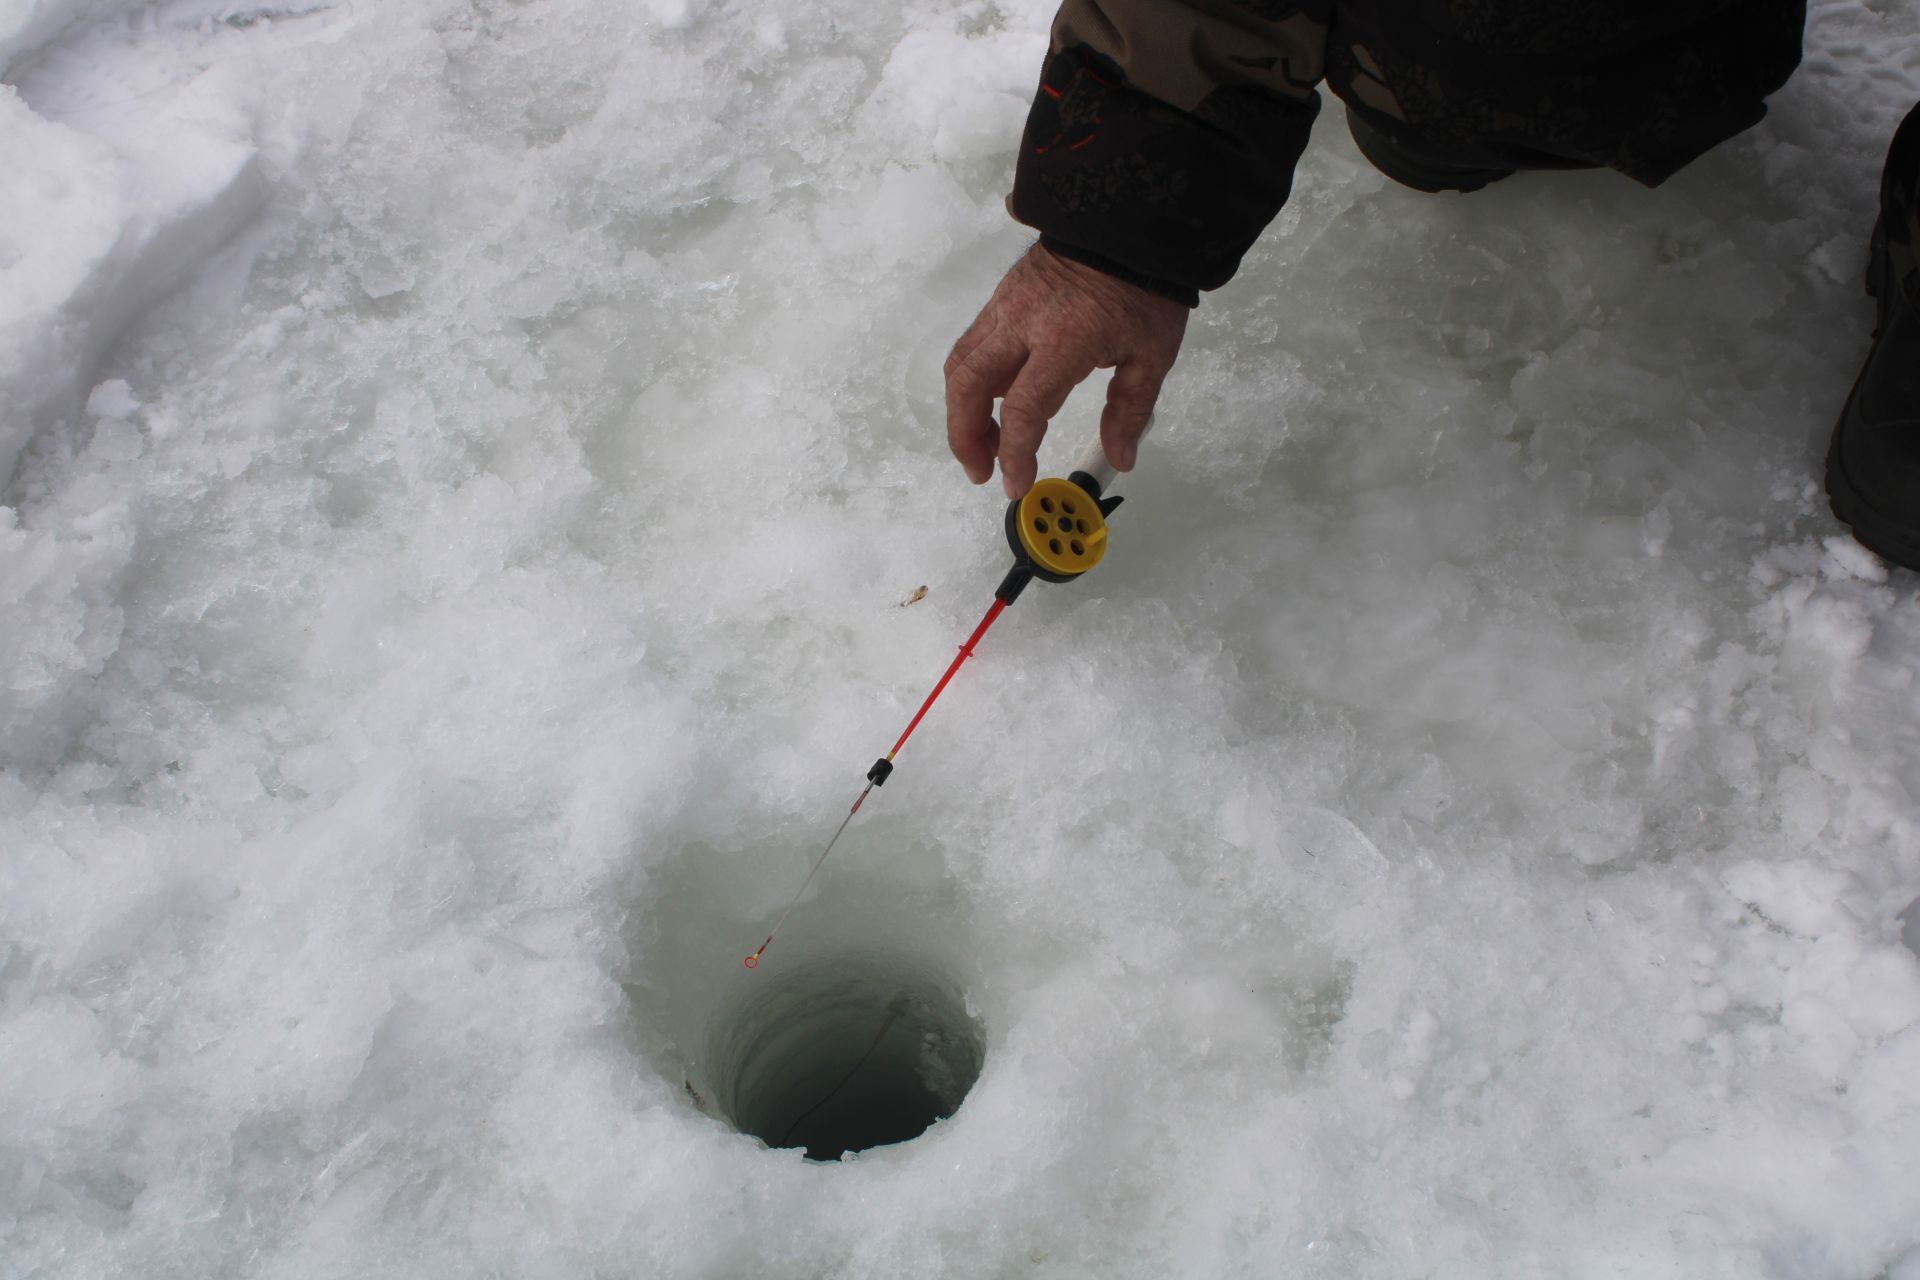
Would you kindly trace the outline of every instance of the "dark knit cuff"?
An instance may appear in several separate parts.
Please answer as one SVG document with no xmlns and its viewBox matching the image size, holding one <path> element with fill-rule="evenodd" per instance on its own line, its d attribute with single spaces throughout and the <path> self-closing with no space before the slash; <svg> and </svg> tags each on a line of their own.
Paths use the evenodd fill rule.
<svg viewBox="0 0 1920 1280">
<path fill-rule="evenodd" d="M 1232 277 L 1246 251 L 1284 203 L 1319 104 L 1318 96 L 1293 100 L 1238 84 L 1216 89 L 1192 112 L 1178 110 L 1127 85 L 1118 65 L 1085 45 L 1050 53 L 1027 122 L 1007 208 L 1015 219 L 1041 233 L 1048 249 L 1191 306 L 1200 292 L 1219 287 Z"/>
</svg>

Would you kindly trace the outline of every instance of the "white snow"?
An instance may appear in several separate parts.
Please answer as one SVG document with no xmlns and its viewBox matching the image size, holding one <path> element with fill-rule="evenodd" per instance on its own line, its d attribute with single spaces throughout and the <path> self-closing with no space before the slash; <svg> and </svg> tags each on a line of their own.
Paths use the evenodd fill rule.
<svg viewBox="0 0 1920 1280">
<path fill-rule="evenodd" d="M 1468 198 L 1419 198 L 1366 167 L 1330 103 L 1289 206 L 1235 282 L 1201 307 L 1101 569 L 1072 587 L 1035 587 L 997 626 L 856 821 L 757 973 L 741 969 L 860 783 L 979 615 L 1004 568 L 999 504 L 945 456 L 939 364 L 1026 236 L 1000 208 L 1050 6 L 706 0 L 235 4 L 0 1 L 0 1275 L 363 1276 L 1920 1276 L 1920 579 L 1867 556 L 1826 513 L 1819 464 L 1872 321 L 1858 282 L 1885 141 L 1920 93 L 1920 17 L 1903 5 L 1816 3 L 1805 64 L 1762 125 L 1651 193 L 1607 174 L 1529 175 Z M 965 997 L 985 1054 L 967 1101 L 923 1138 L 826 1167 L 760 1144 L 714 1115 L 711 1050 L 785 973 L 892 954 Z M 1099 388 L 1072 400 L 1042 463 L 1064 466 L 1091 430 Z"/>
</svg>

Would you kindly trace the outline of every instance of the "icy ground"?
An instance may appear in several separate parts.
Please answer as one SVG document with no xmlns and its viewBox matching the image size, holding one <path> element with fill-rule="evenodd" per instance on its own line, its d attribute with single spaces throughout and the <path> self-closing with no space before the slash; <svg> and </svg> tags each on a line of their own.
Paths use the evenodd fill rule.
<svg viewBox="0 0 1920 1280">
<path fill-rule="evenodd" d="M 1003 572 L 995 492 L 968 487 L 942 442 L 940 359 L 1026 237 L 999 208 L 1050 5 L 816 2 L 0 0 L 0 1253 L 0 1277 L 1834 1277 L 1920 1277 L 1920 577 L 1883 571 L 1827 515 L 1817 470 L 1871 323 L 1859 280 L 1884 142 L 1920 89 L 1920 15 L 1903 3 L 1817 3 L 1806 63 L 1762 126 L 1652 193 L 1609 175 L 1524 177 L 1470 198 L 1419 198 L 1360 163 L 1330 102 L 1291 205 L 1235 283 L 1204 304 L 1098 573 L 1022 599 L 915 739 L 757 975 L 738 967 Z M 964 995 L 985 1041 L 981 1078 L 958 1113 L 919 1140 L 826 1167 L 735 1133 L 700 1094 L 706 1044 L 756 984 L 857 948 L 894 949 Z M 1094 418 L 1091 395 L 1071 404 L 1042 471 L 1076 453 Z"/>
</svg>

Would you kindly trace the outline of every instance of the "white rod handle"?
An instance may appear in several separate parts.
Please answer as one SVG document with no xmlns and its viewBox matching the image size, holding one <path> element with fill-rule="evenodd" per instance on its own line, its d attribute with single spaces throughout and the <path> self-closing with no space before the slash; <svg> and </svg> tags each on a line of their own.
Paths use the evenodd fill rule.
<svg viewBox="0 0 1920 1280">
<path fill-rule="evenodd" d="M 1110 489 L 1118 473 L 1116 469 L 1107 459 L 1097 430 L 1094 438 L 1074 466 L 1073 470 L 1086 473 L 1096 481 L 1103 494 Z M 1154 415 L 1150 413 L 1139 439 L 1143 442 L 1154 426 Z"/>
</svg>

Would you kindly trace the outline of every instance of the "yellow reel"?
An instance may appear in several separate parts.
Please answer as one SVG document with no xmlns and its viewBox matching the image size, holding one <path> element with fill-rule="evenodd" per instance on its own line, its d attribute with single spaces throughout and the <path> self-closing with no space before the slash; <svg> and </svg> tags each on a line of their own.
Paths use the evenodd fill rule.
<svg viewBox="0 0 1920 1280">
<path fill-rule="evenodd" d="M 1108 533 L 1104 517 L 1096 499 L 1074 482 L 1057 476 L 1039 479 L 1017 505 L 1014 521 L 1022 549 L 1037 568 L 1060 579 L 1076 577 L 1096 566 L 1104 555 Z"/>
</svg>

